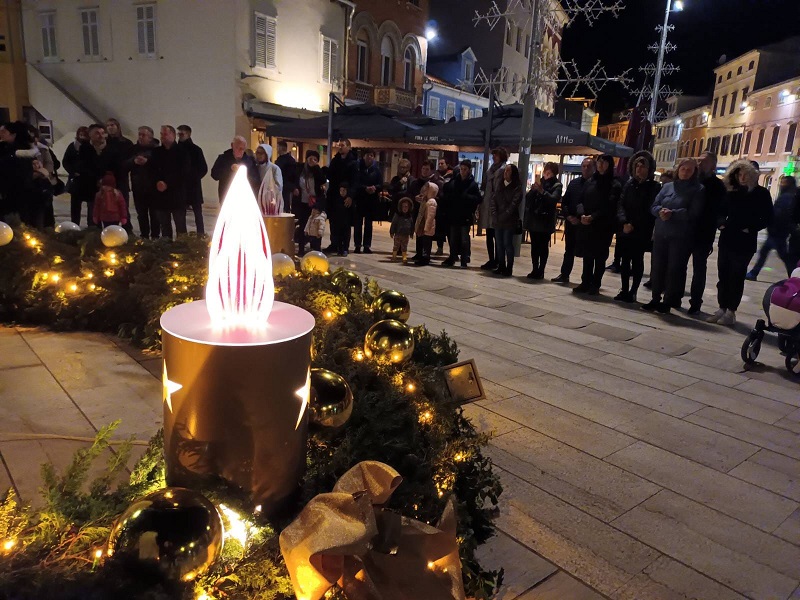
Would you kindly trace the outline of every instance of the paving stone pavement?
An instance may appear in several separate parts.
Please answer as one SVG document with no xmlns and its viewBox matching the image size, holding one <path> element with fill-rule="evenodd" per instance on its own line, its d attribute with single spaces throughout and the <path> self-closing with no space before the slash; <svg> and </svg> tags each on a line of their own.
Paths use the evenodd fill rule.
<svg viewBox="0 0 800 600">
<path fill-rule="evenodd" d="M 782 277 L 774 255 L 760 282 L 747 282 L 738 324 L 732 328 L 709 325 L 680 311 L 665 318 L 612 302 L 619 279 L 607 273 L 600 298 L 575 297 L 568 287 L 524 279 L 530 265 L 526 246 L 516 265 L 517 278 L 498 279 L 476 268 L 486 260 L 484 237 L 473 238 L 472 268 L 412 267 L 389 261 L 388 225 L 376 225 L 373 254 L 331 258 L 332 266 L 346 266 L 408 296 L 412 305 L 412 325 L 425 323 L 431 331 L 446 329 L 459 344 L 462 358 L 475 358 L 487 397 L 464 408 L 478 428 L 494 435 L 488 449 L 505 487 L 498 519 L 499 535 L 481 549 L 486 564 L 507 568 L 503 600 L 595 599 L 634 600 L 723 599 L 784 600 L 800 596 L 800 383 L 787 376 L 773 336 L 767 335 L 758 367 L 744 371 L 738 352 L 747 332 L 761 315 L 761 298 L 768 285 Z M 0 484 L 13 484 L 27 501 L 35 499 L 39 464 L 48 459 L 65 462 L 80 441 L 114 418 L 123 418 L 121 434 L 145 440 L 160 426 L 160 360 L 137 352 L 109 336 L 83 333 L 63 334 L 17 328 L 0 330 L 0 456 Z M 714 310 L 715 255 L 711 256 L 704 314 Z M 553 245 L 546 277 L 556 276 L 561 260 L 563 241 Z M 207 222 L 213 223 L 213 207 L 207 207 Z"/>
</svg>

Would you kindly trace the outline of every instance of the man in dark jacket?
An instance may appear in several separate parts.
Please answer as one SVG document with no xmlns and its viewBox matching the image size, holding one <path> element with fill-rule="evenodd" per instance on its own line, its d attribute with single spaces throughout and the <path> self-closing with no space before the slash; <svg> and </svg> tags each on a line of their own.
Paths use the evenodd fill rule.
<svg viewBox="0 0 800 600">
<path fill-rule="evenodd" d="M 353 230 L 355 253 L 358 254 L 362 252 L 362 242 L 364 254 L 372 254 L 371 248 L 373 229 L 373 220 L 379 205 L 379 194 L 383 184 L 383 177 L 379 166 L 375 159 L 375 152 L 370 149 L 365 149 L 359 162 L 355 187 L 355 218 Z"/>
<path fill-rule="evenodd" d="M 789 176 L 781 176 L 779 195 L 775 202 L 773 209 L 773 219 L 767 230 L 768 237 L 762 244 L 756 263 L 746 276 L 748 280 L 756 281 L 759 274 L 772 250 L 776 251 L 787 270 L 789 276 L 797 265 L 792 262 L 788 250 L 788 240 L 796 226 L 794 215 L 797 191 L 796 178 Z"/>
<path fill-rule="evenodd" d="M 209 172 L 202 148 L 195 144 L 191 138 L 192 130 L 189 125 L 180 125 L 177 129 L 179 147 L 186 153 L 189 166 L 189 174 L 186 184 L 186 197 L 187 207 L 191 207 L 194 213 L 196 230 L 199 236 L 205 234 L 202 208 L 203 204 L 202 178 Z"/>
<path fill-rule="evenodd" d="M 562 199 L 561 211 L 564 218 L 564 234 L 565 242 L 564 255 L 560 274 L 551 281 L 559 283 L 569 283 L 569 278 L 574 265 L 577 241 L 577 227 L 580 223 L 578 209 L 582 204 L 582 198 L 586 184 L 596 172 L 596 166 L 593 158 L 587 157 L 581 164 L 581 177 L 575 178 L 569 183 Z"/>
<path fill-rule="evenodd" d="M 330 223 L 330 244 L 323 252 L 334 252 L 346 256 L 349 249 L 354 207 L 352 206 L 352 193 L 350 196 L 351 202 L 350 206 L 345 206 L 345 198 L 341 197 L 339 189 L 343 181 L 353 186 L 356 182 L 358 163 L 358 158 L 348 139 L 341 139 L 337 145 L 337 153 L 332 159 L 328 169 L 327 212 Z"/>
<path fill-rule="evenodd" d="M 283 211 L 287 212 L 291 212 L 293 204 L 293 198 L 300 197 L 299 182 L 299 172 L 302 168 L 288 151 L 288 145 L 286 141 L 280 140 L 277 145 L 278 157 L 274 160 L 275 165 L 279 167 L 283 180 L 282 192 L 284 204 Z"/>
<path fill-rule="evenodd" d="M 109 118 L 106 122 L 107 142 L 108 146 L 116 155 L 116 166 L 114 172 L 117 188 L 122 194 L 125 200 L 127 215 L 127 221 L 123 226 L 129 234 L 133 231 L 130 215 L 129 205 L 130 201 L 130 186 L 125 167 L 125 162 L 129 157 L 134 145 L 131 140 L 123 136 L 119 121 L 115 118 Z"/>
<path fill-rule="evenodd" d="M 450 237 L 450 256 L 442 262 L 442 266 L 452 267 L 460 257 L 461 268 L 467 268 L 471 258 L 470 235 L 470 229 L 474 222 L 475 212 L 482 199 L 479 187 L 472 174 L 472 163 L 465 159 L 459 164 L 459 173 L 452 178 L 445 186 L 442 202 L 444 206 Z M 439 215 L 437 210 L 437 221 Z"/>
<path fill-rule="evenodd" d="M 414 198 L 409 193 L 415 188 L 414 183 L 415 179 L 411 174 L 411 162 L 405 158 L 398 161 L 398 174 L 391 178 L 389 185 L 388 192 L 391 200 L 391 204 L 389 212 L 389 219 L 397 212 L 399 200 L 404 197 Z"/>
<path fill-rule="evenodd" d="M 154 137 L 154 131 L 148 126 L 141 126 L 138 130 L 137 142 L 132 149 L 132 155 L 125 163 L 126 170 L 130 175 L 131 186 L 141 237 L 145 239 L 151 238 L 156 240 L 160 235 L 160 226 L 154 205 L 155 185 L 153 166 L 151 162 L 153 150 L 159 143 Z"/>
<path fill-rule="evenodd" d="M 162 237 L 172 238 L 172 220 L 174 220 L 176 235 L 187 233 L 186 222 L 186 183 L 189 178 L 189 162 L 186 154 L 177 143 L 175 129 L 169 125 L 162 125 L 160 132 L 161 146 L 154 149 L 152 155 L 152 162 L 154 177 L 156 181 L 156 190 L 154 196 L 154 204 L 161 228 Z"/>
<path fill-rule="evenodd" d="M 106 172 L 116 173 L 119 169 L 120 156 L 107 142 L 107 134 L 104 125 L 95 123 L 89 126 L 89 143 L 81 146 L 78 158 L 78 167 L 74 182 L 71 203 L 71 215 L 75 224 L 80 224 L 81 205 L 85 202 L 88 206 L 87 223 L 90 227 L 95 225 L 92 217 L 94 205 L 94 199 L 99 187 L 99 182 Z"/>
<path fill-rule="evenodd" d="M 705 191 L 703 209 L 696 225 L 691 255 L 693 271 L 691 285 L 689 314 L 699 314 L 703 301 L 703 295 L 706 285 L 707 261 L 712 252 L 717 230 L 717 223 L 718 215 L 726 194 L 725 184 L 716 176 L 717 156 L 714 152 L 703 152 L 698 161 L 699 175 L 699 180 Z"/>
<path fill-rule="evenodd" d="M 74 180 L 79 167 L 79 151 L 81 147 L 89 142 L 88 127 L 82 126 L 77 129 L 75 139 L 67 148 L 62 159 L 62 165 L 68 174 L 68 178 L 65 190 L 71 193 Z"/>
<path fill-rule="evenodd" d="M 255 195 L 259 192 L 260 178 L 257 165 L 254 157 L 247 154 L 247 140 L 242 136 L 236 135 L 231 142 L 231 148 L 218 156 L 211 170 L 211 177 L 218 182 L 218 197 L 220 204 L 223 202 L 231 182 L 239 166 L 246 166 L 248 170 L 248 179 Z"/>
</svg>

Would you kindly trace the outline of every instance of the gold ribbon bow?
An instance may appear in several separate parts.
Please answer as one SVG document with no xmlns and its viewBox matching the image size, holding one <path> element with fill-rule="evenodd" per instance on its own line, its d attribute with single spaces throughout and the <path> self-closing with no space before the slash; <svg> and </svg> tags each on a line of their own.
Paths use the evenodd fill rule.
<svg viewBox="0 0 800 600">
<path fill-rule="evenodd" d="M 280 545 L 298 600 L 320 600 L 337 581 L 350 600 L 465 600 L 456 533 L 455 506 L 450 499 L 436 527 L 381 509 L 403 480 L 396 471 L 383 463 L 367 461 L 358 464 L 341 477 L 331 493 L 321 494 L 311 500 L 296 519 L 280 534 Z"/>
</svg>

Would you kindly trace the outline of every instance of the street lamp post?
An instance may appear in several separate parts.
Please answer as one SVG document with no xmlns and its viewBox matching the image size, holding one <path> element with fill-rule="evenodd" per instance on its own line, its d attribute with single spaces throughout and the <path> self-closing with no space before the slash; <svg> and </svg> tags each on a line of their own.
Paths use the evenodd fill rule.
<svg viewBox="0 0 800 600">
<path fill-rule="evenodd" d="M 654 123 L 655 121 L 659 96 L 662 71 L 664 66 L 664 58 L 666 50 L 668 31 L 669 33 L 669 21 L 670 13 L 674 11 L 678 12 L 684 9 L 682 0 L 676 0 L 673 7 L 673 0 L 667 0 L 663 27 L 662 28 L 656 69 L 654 79 L 649 117 L 650 122 Z"/>
</svg>

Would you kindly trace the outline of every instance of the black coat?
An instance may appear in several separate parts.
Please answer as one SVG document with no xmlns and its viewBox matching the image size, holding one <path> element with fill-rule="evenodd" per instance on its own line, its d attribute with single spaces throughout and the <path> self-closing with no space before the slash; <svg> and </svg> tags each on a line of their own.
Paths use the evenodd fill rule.
<svg viewBox="0 0 800 600">
<path fill-rule="evenodd" d="M 296 189 L 299 189 L 300 177 L 308 170 L 306 176 L 313 181 L 313 190 L 310 185 L 309 190 L 316 198 L 316 204 L 311 208 L 321 211 L 327 211 L 327 204 L 324 186 L 326 182 L 326 178 L 321 167 L 317 165 L 313 167 L 308 167 L 304 163 L 298 171 L 298 184 Z M 301 194 L 292 200 L 293 206 L 302 202 L 302 189 Z"/>
<path fill-rule="evenodd" d="M 562 198 L 561 213 L 565 218 L 571 216 L 578 217 L 578 206 L 582 204 L 582 197 L 584 188 L 588 180 L 584 179 L 583 177 L 579 176 L 570 181 Z"/>
<path fill-rule="evenodd" d="M 471 173 L 465 180 L 458 174 L 445 184 L 442 202 L 446 218 L 447 226 L 471 226 L 474 222 L 476 209 L 482 200 L 480 189 Z M 437 223 L 441 215 L 437 209 Z"/>
<path fill-rule="evenodd" d="M 374 161 L 371 166 L 367 167 L 363 159 L 358 161 L 357 181 L 356 181 L 354 198 L 357 213 L 363 216 L 374 218 L 378 215 L 379 197 L 383 182 L 382 173 L 378 163 Z M 367 192 L 366 187 L 374 186 L 377 189 L 372 193 Z"/>
<path fill-rule="evenodd" d="M 125 163 L 126 170 L 129 174 L 131 183 L 131 190 L 133 194 L 135 203 L 139 206 L 144 207 L 152 207 L 156 189 L 155 188 L 156 181 L 152 161 L 152 154 L 154 149 L 158 146 L 158 142 L 154 140 L 153 144 L 149 146 L 144 146 L 140 144 L 135 144 L 132 150 L 131 155 Z M 142 165 L 137 165 L 134 160 L 139 156 L 146 158 L 147 162 Z"/>
<path fill-rule="evenodd" d="M 507 185 L 501 180 L 498 187 L 492 195 L 490 207 L 491 220 L 495 229 L 509 229 L 516 230 L 520 221 L 519 208 L 522 201 L 522 189 L 521 185 Z"/>
<path fill-rule="evenodd" d="M 541 181 L 543 190 L 540 192 L 532 188 L 526 193 L 524 227 L 531 232 L 544 233 L 554 233 L 556 224 L 556 215 L 558 202 L 562 195 L 563 185 L 556 177 Z"/>
<path fill-rule="evenodd" d="M 162 193 L 156 189 L 153 196 L 153 207 L 159 210 L 165 210 L 186 209 L 186 183 L 190 176 L 190 168 L 188 155 L 176 141 L 169 149 L 162 145 L 153 150 L 151 159 L 154 177 L 157 186 L 159 181 L 166 183 L 167 187 Z"/>
<path fill-rule="evenodd" d="M 194 206 L 203 204 L 202 178 L 208 173 L 208 168 L 202 148 L 195 144 L 191 138 L 183 142 L 179 142 L 181 149 L 185 151 L 189 165 L 189 174 L 186 183 L 186 201 L 188 205 Z"/>
<path fill-rule="evenodd" d="M 624 185 L 618 202 L 617 217 L 620 226 L 617 232 L 617 243 L 627 250 L 633 253 L 644 253 L 650 249 L 652 240 L 655 219 L 650 210 L 653 202 L 661 189 L 661 184 L 650 179 L 641 182 L 631 177 Z M 632 225 L 633 229 L 630 233 L 623 233 L 622 226 L 626 224 Z"/>
<path fill-rule="evenodd" d="M 92 202 L 99 188 L 100 179 L 108 172 L 115 173 L 115 179 L 121 170 L 125 179 L 124 161 L 119 153 L 119 149 L 107 144 L 99 154 L 91 143 L 85 143 L 79 148 L 77 169 L 74 174 L 73 192 L 81 201 Z"/>
<path fill-rule="evenodd" d="M 616 216 L 618 200 L 621 193 L 621 184 L 609 174 L 602 176 L 597 172 L 586 183 L 582 191 L 580 201 L 576 207 L 579 216 L 592 216 L 592 222 L 587 225 L 580 223 L 578 225 L 579 240 L 584 250 L 593 251 L 601 249 L 603 246 L 607 249 L 610 245 L 613 234 L 616 229 Z"/>
<path fill-rule="evenodd" d="M 755 186 L 752 190 L 740 186 L 726 194 L 720 222 L 723 228 L 720 234 L 719 246 L 728 248 L 739 252 L 753 254 L 757 251 L 757 233 L 771 224 L 773 217 L 773 203 L 768 190 L 761 186 Z"/>
<path fill-rule="evenodd" d="M 351 151 L 343 157 L 339 153 L 334 156 L 328 168 L 328 176 L 329 186 L 327 192 L 327 204 L 329 216 L 334 214 L 334 218 L 340 215 L 349 216 L 354 210 L 354 205 L 348 208 L 344 206 L 344 198 L 340 197 L 339 190 L 340 184 L 344 182 L 348 183 L 349 197 L 352 199 L 355 193 L 355 189 L 357 184 L 358 170 L 358 159 L 355 151 Z"/>
<path fill-rule="evenodd" d="M 410 173 L 406 175 L 406 182 L 401 181 L 403 178 L 399 175 L 394 176 L 389 183 L 388 192 L 391 198 L 390 214 L 396 213 L 399 200 L 404 197 L 409 197 L 413 200 L 413 196 L 410 195 L 411 191 L 418 188 L 415 184 L 415 179 Z"/>
<path fill-rule="evenodd" d="M 235 173 L 232 169 L 233 165 L 237 164 L 246 166 L 248 170 L 248 180 L 254 193 L 257 194 L 260 186 L 260 176 L 255 158 L 246 153 L 238 160 L 234 157 L 232 149 L 229 149 L 218 156 L 211 170 L 211 177 L 218 182 L 218 196 L 220 203 L 223 201 Z"/>
<path fill-rule="evenodd" d="M 278 166 L 281 171 L 283 182 L 282 192 L 284 201 L 291 203 L 293 196 L 293 192 L 298 189 L 300 172 L 305 166 L 298 163 L 291 154 L 287 153 L 277 157 L 274 163 Z"/>
<path fill-rule="evenodd" d="M 125 161 L 129 158 L 134 147 L 134 143 L 129 139 L 123 136 L 117 137 L 109 137 L 107 139 L 107 144 L 116 156 L 114 173 L 116 180 L 118 189 L 126 196 L 130 193 L 130 185 L 128 179 L 128 174 L 125 168 Z"/>
<path fill-rule="evenodd" d="M 704 202 L 702 211 L 695 226 L 695 239 L 697 244 L 710 248 L 712 247 L 716 237 L 719 215 L 724 204 L 725 198 L 727 192 L 723 181 L 715 175 L 699 179 L 704 189 Z"/>
</svg>

